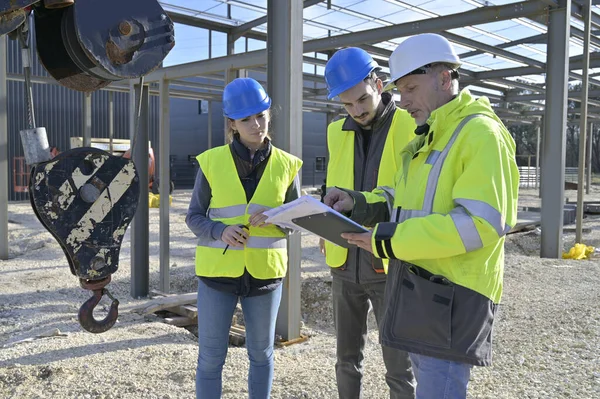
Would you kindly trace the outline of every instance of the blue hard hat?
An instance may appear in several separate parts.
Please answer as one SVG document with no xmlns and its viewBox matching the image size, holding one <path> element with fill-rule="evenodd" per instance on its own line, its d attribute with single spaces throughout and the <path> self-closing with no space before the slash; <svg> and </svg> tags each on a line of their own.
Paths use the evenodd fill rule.
<svg viewBox="0 0 600 399">
<path fill-rule="evenodd" d="M 377 63 L 367 52 L 362 49 L 354 47 L 349 47 L 337 51 L 328 61 L 325 68 L 325 78 L 329 92 L 328 99 L 332 99 L 347 90 L 353 87 L 365 79 L 374 69 L 379 68 Z"/>
<path fill-rule="evenodd" d="M 270 108 L 271 104 L 271 100 L 262 86 L 255 80 L 251 78 L 236 78 L 226 86 L 223 93 L 223 110 L 224 116 L 233 119 L 239 119 L 260 113 Z"/>
</svg>

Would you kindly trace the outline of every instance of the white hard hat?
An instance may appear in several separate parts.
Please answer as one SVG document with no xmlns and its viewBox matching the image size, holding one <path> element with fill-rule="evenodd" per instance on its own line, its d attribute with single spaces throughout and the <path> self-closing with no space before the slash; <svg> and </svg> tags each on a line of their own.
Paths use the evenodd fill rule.
<svg viewBox="0 0 600 399">
<path fill-rule="evenodd" d="M 457 68 L 462 64 L 458 56 L 447 39 L 437 34 L 427 33 L 413 36 L 408 38 L 397 46 L 389 58 L 389 65 L 391 78 L 388 84 L 384 88 L 384 92 L 393 89 L 397 80 L 424 66 L 435 63 L 446 63 L 452 65 Z"/>
</svg>

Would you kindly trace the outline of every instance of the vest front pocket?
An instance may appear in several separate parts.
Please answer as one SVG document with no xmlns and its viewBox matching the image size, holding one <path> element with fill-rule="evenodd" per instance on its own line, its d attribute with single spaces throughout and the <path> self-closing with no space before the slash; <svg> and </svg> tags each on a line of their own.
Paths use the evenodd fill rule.
<svg viewBox="0 0 600 399">
<path fill-rule="evenodd" d="M 450 348 L 452 341 L 452 310 L 454 298 L 454 286 L 446 280 L 434 277 L 430 280 L 415 274 L 404 264 L 396 283 L 394 298 L 388 310 L 391 314 L 391 338 L 411 341 L 439 348 Z"/>
</svg>

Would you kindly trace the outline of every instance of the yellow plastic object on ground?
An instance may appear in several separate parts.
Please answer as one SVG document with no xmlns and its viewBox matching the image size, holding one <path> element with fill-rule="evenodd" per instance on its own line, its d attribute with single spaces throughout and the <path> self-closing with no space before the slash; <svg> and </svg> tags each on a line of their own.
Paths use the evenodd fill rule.
<svg viewBox="0 0 600 399">
<path fill-rule="evenodd" d="M 584 259 L 590 259 L 595 252 L 595 248 L 591 246 L 587 246 L 584 244 L 576 243 L 568 252 L 564 252 L 562 256 L 563 259 L 573 259 L 577 260 Z"/>
<path fill-rule="evenodd" d="M 160 204 L 160 194 L 157 194 L 149 193 L 149 207 L 152 208 L 159 208 Z M 172 204 L 172 197 L 173 196 L 169 195 L 169 204 Z"/>
</svg>

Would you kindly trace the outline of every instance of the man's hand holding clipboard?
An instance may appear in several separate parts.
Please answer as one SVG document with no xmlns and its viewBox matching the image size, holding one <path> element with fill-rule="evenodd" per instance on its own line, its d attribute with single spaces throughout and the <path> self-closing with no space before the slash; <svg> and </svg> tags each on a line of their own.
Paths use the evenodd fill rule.
<svg viewBox="0 0 600 399">
<path fill-rule="evenodd" d="M 337 188 L 332 188 L 327 193 L 323 200 L 326 205 L 339 212 L 344 213 L 350 212 L 354 206 L 354 202 L 351 196 L 346 192 Z M 341 237 L 347 241 L 351 245 L 355 245 L 372 253 L 373 253 L 372 244 L 372 230 L 360 233 L 355 232 L 353 233 L 349 232 L 341 234 Z"/>
</svg>

